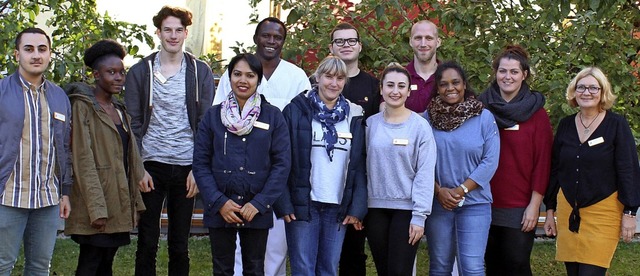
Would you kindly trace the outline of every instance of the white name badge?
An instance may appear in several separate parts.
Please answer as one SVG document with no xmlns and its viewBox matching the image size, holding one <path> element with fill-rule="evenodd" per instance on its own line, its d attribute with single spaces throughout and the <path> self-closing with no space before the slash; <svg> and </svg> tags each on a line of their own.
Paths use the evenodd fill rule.
<svg viewBox="0 0 640 276">
<path fill-rule="evenodd" d="M 351 139 L 352 139 L 352 135 L 351 133 L 343 132 L 338 132 L 338 134 L 337 132 L 338 138 Z"/>
<path fill-rule="evenodd" d="M 157 72 L 154 72 L 154 75 L 158 81 L 162 84 L 166 83 L 167 80 L 166 79 L 159 71 L 155 71 Z"/>
<path fill-rule="evenodd" d="M 519 124 L 517 124 L 513 126 L 508 128 L 504 128 L 504 130 L 516 131 L 519 130 Z"/>
<path fill-rule="evenodd" d="M 603 137 L 598 137 L 600 138 L 591 139 L 593 140 L 588 141 L 588 144 L 590 147 L 603 143 L 604 141 Z"/>
<path fill-rule="evenodd" d="M 67 117 L 63 114 L 56 112 L 55 111 L 53 115 L 54 119 L 64 122 L 65 122 L 66 118 Z"/>
<path fill-rule="evenodd" d="M 417 90 L 418 88 L 419 87 L 415 84 L 411 84 L 413 85 L 410 85 L 410 89 L 413 91 Z"/>
<path fill-rule="evenodd" d="M 409 144 L 409 140 L 407 139 L 393 139 L 393 145 L 398 145 L 405 146 Z"/>
<path fill-rule="evenodd" d="M 269 124 L 257 121 L 255 121 L 253 125 L 255 127 L 265 130 L 269 130 L 270 126 Z"/>
</svg>

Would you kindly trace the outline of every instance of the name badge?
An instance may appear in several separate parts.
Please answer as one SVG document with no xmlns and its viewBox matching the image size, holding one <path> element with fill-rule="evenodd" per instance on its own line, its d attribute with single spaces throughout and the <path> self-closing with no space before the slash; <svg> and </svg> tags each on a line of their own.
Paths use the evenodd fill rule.
<svg viewBox="0 0 640 276">
<path fill-rule="evenodd" d="M 413 91 L 417 90 L 418 88 L 419 87 L 415 84 L 411 84 L 413 85 L 410 85 L 410 89 Z"/>
<path fill-rule="evenodd" d="M 53 115 L 54 119 L 64 122 L 65 122 L 66 118 L 67 117 L 63 114 L 56 112 L 55 111 Z"/>
<path fill-rule="evenodd" d="M 347 132 L 339 132 L 337 133 L 338 137 L 338 138 L 351 139 L 352 139 L 352 134 Z"/>
<path fill-rule="evenodd" d="M 588 144 L 590 147 L 603 143 L 604 141 L 603 137 L 598 137 L 600 138 L 591 139 L 593 140 L 588 141 Z"/>
<path fill-rule="evenodd" d="M 270 126 L 269 124 L 257 121 L 255 121 L 253 125 L 255 127 L 265 130 L 269 130 Z"/>
<path fill-rule="evenodd" d="M 393 139 L 393 145 L 398 145 L 405 146 L 409 144 L 409 140 L 407 139 Z"/>
<path fill-rule="evenodd" d="M 158 81 L 162 84 L 166 83 L 167 79 L 158 71 L 154 72 L 154 75 Z"/>
<path fill-rule="evenodd" d="M 519 130 L 519 124 L 517 124 L 513 126 L 508 128 L 504 128 L 504 130 L 516 131 Z"/>
</svg>

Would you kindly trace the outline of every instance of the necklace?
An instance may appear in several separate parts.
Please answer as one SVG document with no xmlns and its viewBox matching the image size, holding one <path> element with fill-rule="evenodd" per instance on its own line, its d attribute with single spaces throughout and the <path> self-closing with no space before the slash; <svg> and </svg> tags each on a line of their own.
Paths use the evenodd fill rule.
<svg viewBox="0 0 640 276">
<path fill-rule="evenodd" d="M 586 135 L 591 131 L 590 128 L 591 126 L 595 121 L 598 117 L 600 113 L 601 112 L 598 112 L 594 119 L 587 125 L 584 124 L 583 119 L 583 114 L 584 113 L 580 112 L 580 116 L 579 117 L 581 125 L 584 127 L 584 135 Z"/>
</svg>

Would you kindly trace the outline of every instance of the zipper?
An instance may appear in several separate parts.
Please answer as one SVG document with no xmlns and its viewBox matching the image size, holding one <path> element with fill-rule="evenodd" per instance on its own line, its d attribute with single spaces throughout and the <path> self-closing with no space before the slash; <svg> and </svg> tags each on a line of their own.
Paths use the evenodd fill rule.
<svg viewBox="0 0 640 276">
<path fill-rule="evenodd" d="M 225 132 L 224 137 L 224 141 L 223 154 L 226 155 L 227 139 L 227 132 Z"/>
</svg>

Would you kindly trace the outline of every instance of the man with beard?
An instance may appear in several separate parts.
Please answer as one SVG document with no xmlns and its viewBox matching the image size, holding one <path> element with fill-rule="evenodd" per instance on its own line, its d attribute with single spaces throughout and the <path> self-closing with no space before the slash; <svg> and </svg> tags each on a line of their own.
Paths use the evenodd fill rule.
<svg viewBox="0 0 640 276">
<path fill-rule="evenodd" d="M 409 43 L 413 50 L 414 54 L 414 58 L 406 67 L 410 74 L 411 78 L 410 95 L 406 102 L 406 107 L 415 112 L 419 113 L 423 113 L 434 95 L 435 80 L 433 75 L 436 70 L 438 63 L 436 56 L 437 50 L 441 43 L 438 33 L 437 25 L 428 20 L 423 20 L 414 24 L 411 29 L 411 35 Z"/>
<path fill-rule="evenodd" d="M 311 88 L 310 83 L 305 73 L 302 69 L 280 57 L 283 45 L 286 38 L 286 27 L 278 18 L 268 17 L 259 22 L 254 33 L 253 40 L 257 47 L 255 54 L 261 62 L 263 70 L 263 78 L 257 92 L 264 96 L 268 102 L 282 110 L 297 94 Z M 284 224 L 284 220 L 274 217 L 274 226 L 269 232 L 266 250 L 265 263 L 265 275 L 286 276 L 286 262 L 287 248 Z M 221 77 L 213 104 L 218 104 L 230 96 L 231 88 L 228 72 L 225 71 Z M 234 269 L 236 275 L 242 275 L 242 261 L 239 242 L 236 242 L 236 263 Z"/>
<path fill-rule="evenodd" d="M 165 197 L 169 224 L 168 229 L 169 275 L 189 276 L 189 260 L 188 243 L 195 196 L 198 192 L 191 170 L 195 135 L 197 124 L 211 104 L 215 88 L 213 76 L 209 66 L 183 50 L 183 45 L 188 33 L 187 27 L 192 24 L 192 13 L 184 8 L 165 6 L 153 18 L 156 33 L 161 42 L 161 50 L 146 57 L 132 67 L 126 77 L 125 103 L 132 120 L 131 127 L 138 143 L 146 172 L 145 178 L 140 182 L 140 189 L 146 209 L 141 215 L 138 224 L 138 243 L 135 270 L 135 275 L 156 275 L 156 259 L 160 229 L 160 217 Z"/>
</svg>

